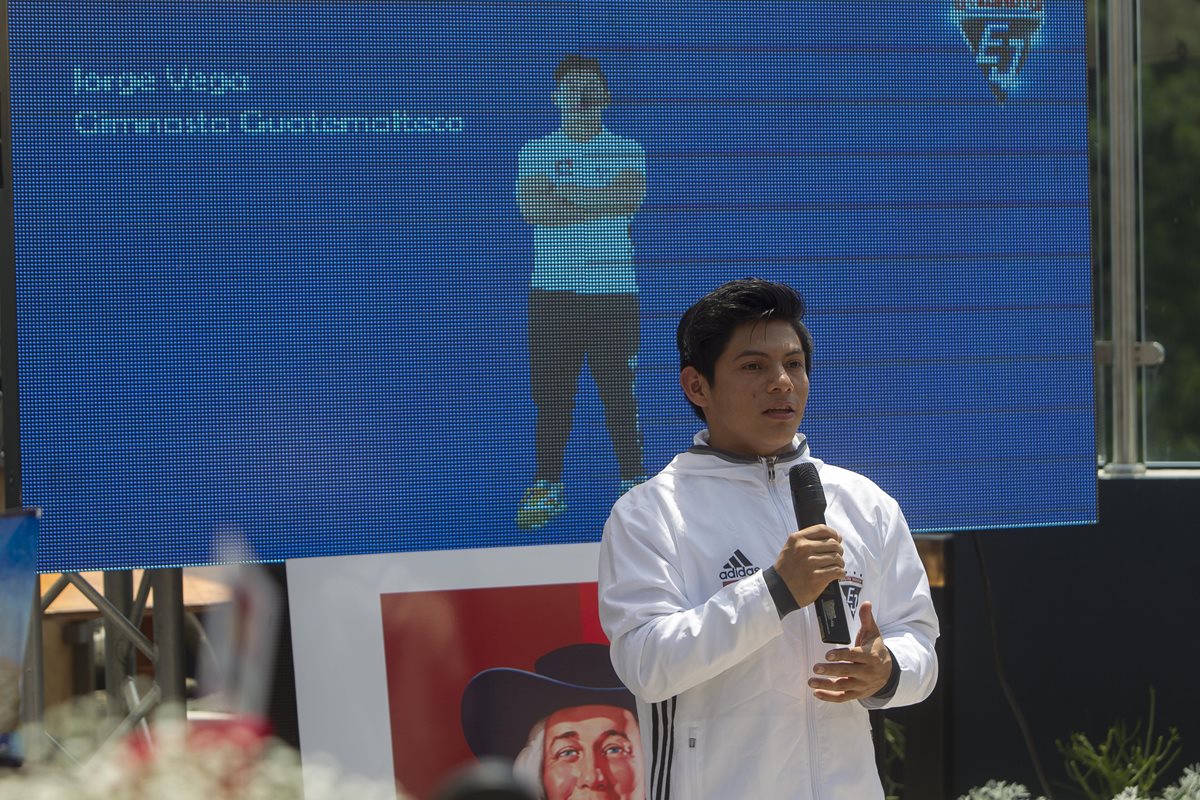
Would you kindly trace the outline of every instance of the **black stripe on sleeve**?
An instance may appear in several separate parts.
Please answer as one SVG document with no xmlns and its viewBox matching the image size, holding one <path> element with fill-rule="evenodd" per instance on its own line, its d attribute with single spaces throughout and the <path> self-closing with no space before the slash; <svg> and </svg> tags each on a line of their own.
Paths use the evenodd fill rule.
<svg viewBox="0 0 1200 800">
<path fill-rule="evenodd" d="M 669 703 L 668 741 L 666 755 L 666 767 L 664 771 L 666 776 L 666 789 L 663 795 L 663 800 L 669 800 L 670 796 L 671 781 L 671 769 L 673 761 L 674 750 L 675 728 L 674 721 L 676 705 L 676 698 L 672 697 L 667 703 Z"/>
<path fill-rule="evenodd" d="M 660 723 L 661 703 L 656 703 L 651 706 L 652 724 L 652 760 L 650 774 L 649 788 L 652 800 L 658 796 L 655 792 L 657 777 L 661 774 L 660 729 Z"/>
</svg>

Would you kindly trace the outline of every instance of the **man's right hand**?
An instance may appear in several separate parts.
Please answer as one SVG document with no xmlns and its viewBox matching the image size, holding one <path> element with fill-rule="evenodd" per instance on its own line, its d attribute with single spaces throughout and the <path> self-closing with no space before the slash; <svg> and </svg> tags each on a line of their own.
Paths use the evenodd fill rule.
<svg viewBox="0 0 1200 800">
<path fill-rule="evenodd" d="M 791 533 L 775 563 L 776 571 L 788 587 L 797 602 L 802 608 L 814 602 L 829 583 L 845 578 L 845 566 L 840 534 L 826 525 L 822 524 Z"/>
</svg>

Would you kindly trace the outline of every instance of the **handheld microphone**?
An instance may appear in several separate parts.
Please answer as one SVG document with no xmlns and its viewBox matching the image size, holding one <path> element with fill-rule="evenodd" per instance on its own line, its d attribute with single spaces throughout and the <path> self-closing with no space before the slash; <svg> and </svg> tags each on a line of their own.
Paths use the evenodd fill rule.
<svg viewBox="0 0 1200 800">
<path fill-rule="evenodd" d="M 815 465 L 807 462 L 792 467 L 789 471 L 789 479 L 798 529 L 802 530 L 811 526 L 825 523 L 826 498 Z M 831 581 L 814 603 L 823 643 L 850 644 L 850 636 L 840 588 L 837 581 Z"/>
</svg>

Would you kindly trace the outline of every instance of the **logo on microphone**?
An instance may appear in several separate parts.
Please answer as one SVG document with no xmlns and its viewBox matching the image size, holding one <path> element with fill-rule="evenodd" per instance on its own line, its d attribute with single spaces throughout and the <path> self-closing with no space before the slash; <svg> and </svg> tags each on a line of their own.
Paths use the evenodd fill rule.
<svg viewBox="0 0 1200 800">
<path fill-rule="evenodd" d="M 839 584 L 844 598 L 846 607 L 852 618 L 857 618 L 857 611 L 859 604 L 861 591 L 863 583 L 863 576 L 859 573 L 848 573 L 844 582 Z"/>
<path fill-rule="evenodd" d="M 975 60 L 998 101 L 1003 104 L 1019 84 L 1019 76 L 1030 50 L 1037 41 L 1045 18 L 1043 0 L 953 0 L 952 18 L 975 56 Z"/>
<path fill-rule="evenodd" d="M 753 565 L 745 555 L 738 548 L 722 568 L 719 577 L 724 587 L 741 579 L 758 573 L 760 568 Z"/>
</svg>

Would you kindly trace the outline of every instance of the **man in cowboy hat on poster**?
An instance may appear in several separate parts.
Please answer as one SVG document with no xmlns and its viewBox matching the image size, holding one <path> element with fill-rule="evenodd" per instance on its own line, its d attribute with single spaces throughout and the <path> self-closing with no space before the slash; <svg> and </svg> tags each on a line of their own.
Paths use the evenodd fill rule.
<svg viewBox="0 0 1200 800">
<path fill-rule="evenodd" d="M 634 699 L 613 672 L 606 645 L 578 644 L 557 649 L 539 658 L 533 672 L 507 668 L 487 669 L 473 677 L 464 692 L 462 703 L 463 732 L 472 751 L 480 758 L 500 757 L 514 762 L 514 772 L 536 786 L 544 800 L 644 800 L 641 740 Z"/>
</svg>

